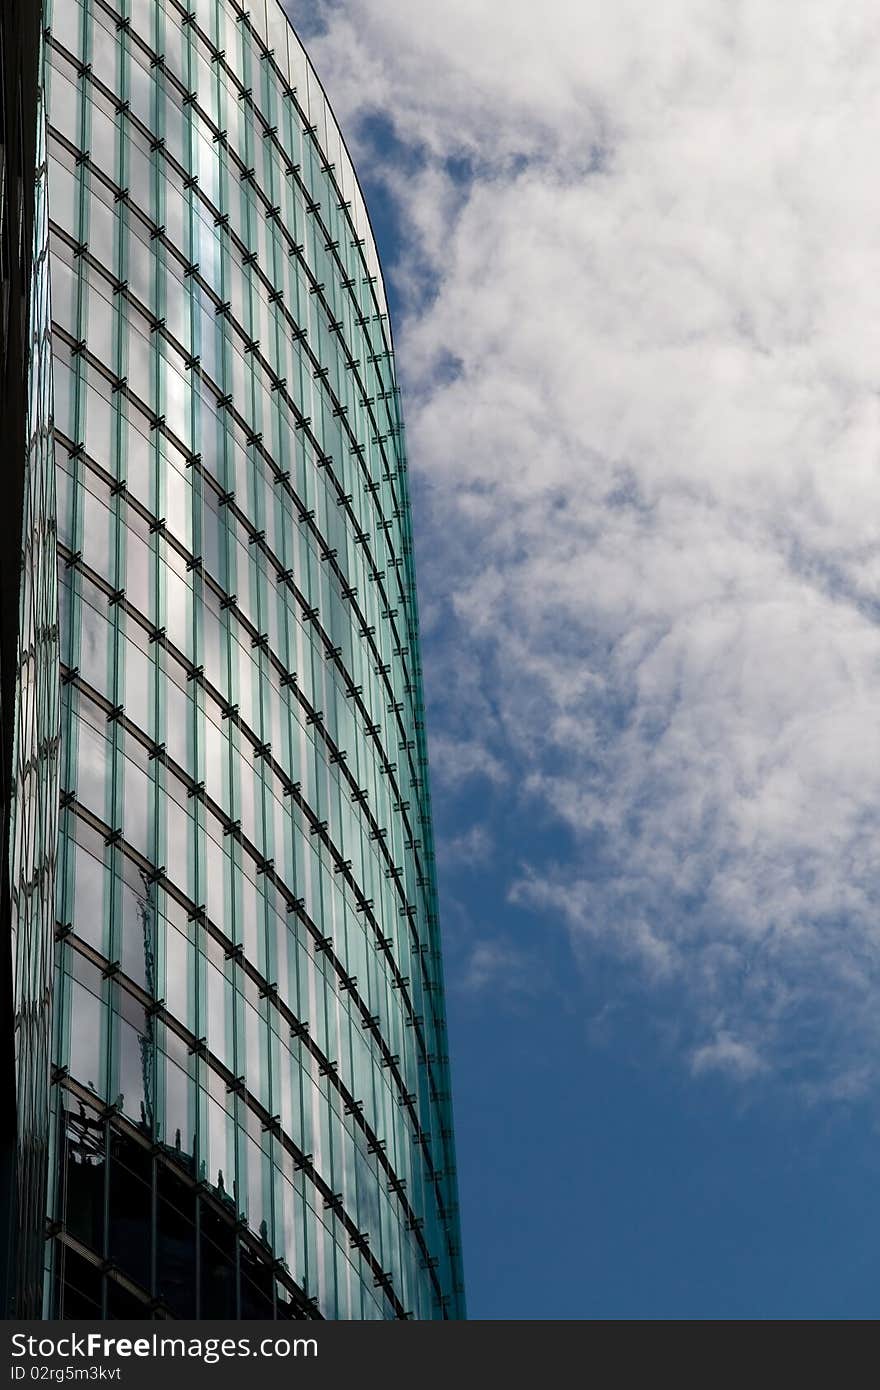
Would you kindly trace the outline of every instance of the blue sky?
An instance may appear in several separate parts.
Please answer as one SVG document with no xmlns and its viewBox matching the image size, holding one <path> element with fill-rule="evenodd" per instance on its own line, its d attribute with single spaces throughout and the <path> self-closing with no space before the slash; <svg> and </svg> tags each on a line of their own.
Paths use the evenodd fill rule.
<svg viewBox="0 0 880 1390">
<path fill-rule="evenodd" d="M 880 804 L 879 508 L 880 194 L 872 135 L 880 121 L 874 66 L 880 19 L 866 2 L 684 0 L 546 1 L 537 20 L 528 0 L 292 0 L 291 12 L 322 74 L 361 171 L 389 284 L 406 410 L 413 484 L 469 1305 L 472 1318 L 877 1316 L 878 1308 L 878 1004 L 877 823 Z"/>
</svg>

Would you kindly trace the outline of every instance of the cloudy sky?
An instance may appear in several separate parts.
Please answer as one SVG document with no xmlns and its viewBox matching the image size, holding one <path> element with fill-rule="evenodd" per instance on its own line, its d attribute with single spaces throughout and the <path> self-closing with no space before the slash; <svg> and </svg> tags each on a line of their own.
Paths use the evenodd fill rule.
<svg viewBox="0 0 880 1390">
<path fill-rule="evenodd" d="M 542 0 L 290 0 L 363 175 L 391 288 L 413 476 L 471 1313 L 474 1317 L 817 1315 L 876 1314 L 880 1079 L 880 836 L 880 176 L 878 170 L 880 12 L 861 0 Z"/>
</svg>

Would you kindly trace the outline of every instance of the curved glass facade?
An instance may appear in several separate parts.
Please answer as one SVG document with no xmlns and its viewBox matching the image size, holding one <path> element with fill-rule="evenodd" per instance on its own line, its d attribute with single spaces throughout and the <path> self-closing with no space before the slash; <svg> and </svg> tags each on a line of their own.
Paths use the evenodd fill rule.
<svg viewBox="0 0 880 1390">
<path fill-rule="evenodd" d="M 51 438 L 52 367 L 50 325 L 45 112 L 39 87 L 39 17 L 27 3 L 10 3 L 0 17 L 0 53 L 4 74 L 0 110 L 0 378 L 4 408 L 3 506 L 0 518 L 0 765 L 3 771 L 0 817 L 3 871 L 0 875 L 0 1087 L 4 1093 L 0 1126 L 0 1281 L 3 1316 L 37 1317 L 41 1308 L 49 1110 L 49 1071 L 54 974 L 53 947 L 58 800 L 59 690 L 54 465 Z"/>
<path fill-rule="evenodd" d="M 369 221 L 345 147 L 306 56 L 276 1 L 54 0 L 47 15 L 52 325 L 61 648 L 62 738 L 49 1256 L 44 1311 L 51 1316 L 430 1318 L 463 1316 L 454 1157 L 404 444 L 387 310 Z"/>
</svg>

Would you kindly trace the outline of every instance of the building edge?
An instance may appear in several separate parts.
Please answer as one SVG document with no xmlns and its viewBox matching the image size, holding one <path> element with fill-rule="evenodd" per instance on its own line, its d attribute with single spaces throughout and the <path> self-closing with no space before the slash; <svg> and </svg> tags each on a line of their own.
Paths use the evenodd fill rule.
<svg viewBox="0 0 880 1390">
<path fill-rule="evenodd" d="M 52 410 L 45 110 L 40 79 L 42 48 L 40 8 L 24 0 L 3 0 L 0 21 L 2 60 L 2 205 L 0 215 L 3 267 L 2 379 L 6 465 L 0 524 L 0 752 L 3 786 L 0 894 L 0 1002 L 3 1105 L 0 1138 L 0 1200 L 3 1224 L 0 1305 L 7 1316 L 36 1317 L 40 1314 L 48 1155 L 51 1018 L 53 972 L 54 872 L 57 844 L 59 714 L 58 689 L 59 669 Z"/>
</svg>

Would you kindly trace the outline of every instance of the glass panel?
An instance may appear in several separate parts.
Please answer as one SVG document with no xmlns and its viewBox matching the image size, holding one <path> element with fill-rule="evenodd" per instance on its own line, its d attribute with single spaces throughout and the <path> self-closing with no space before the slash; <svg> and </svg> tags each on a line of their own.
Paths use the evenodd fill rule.
<svg viewBox="0 0 880 1390">
<path fill-rule="evenodd" d="M 88 989 L 77 981 L 72 981 L 70 989 L 69 1025 L 70 1029 L 69 1052 L 69 1063 L 71 1074 L 78 1080 L 100 1095 L 104 1095 L 105 1061 L 103 1044 L 104 1008 L 100 1000 Z"/>
<path fill-rule="evenodd" d="M 200 1316 L 204 1319 L 226 1319 L 234 1317 L 236 1312 L 234 1235 L 231 1227 L 203 1204 L 201 1214 L 201 1295 Z"/>
<path fill-rule="evenodd" d="M 148 1154 L 138 1150 L 137 1146 L 114 1134 L 110 1182 L 110 1255 L 120 1270 L 144 1289 L 149 1290 L 151 1281 L 151 1240 L 152 1224 L 151 1161 Z"/>
<path fill-rule="evenodd" d="M 68 1093 L 62 1093 L 62 1109 L 64 1162 L 63 1215 L 66 1226 L 73 1236 L 98 1253 L 103 1253 L 106 1162 L 104 1155 L 104 1125 L 95 1111 L 76 1100 Z"/>
<path fill-rule="evenodd" d="M 150 897 L 151 890 L 144 876 L 127 860 L 123 860 L 116 952 L 125 973 L 151 995 L 156 995 L 155 944 L 155 909 Z"/>
<path fill-rule="evenodd" d="M 157 1277 L 159 1293 L 175 1316 L 183 1318 L 193 1318 L 195 1314 L 196 1272 L 195 1247 L 196 1238 L 195 1219 L 195 1198 L 193 1190 L 186 1188 L 163 1166 L 159 1174 L 159 1197 L 157 1211 Z"/>
</svg>

